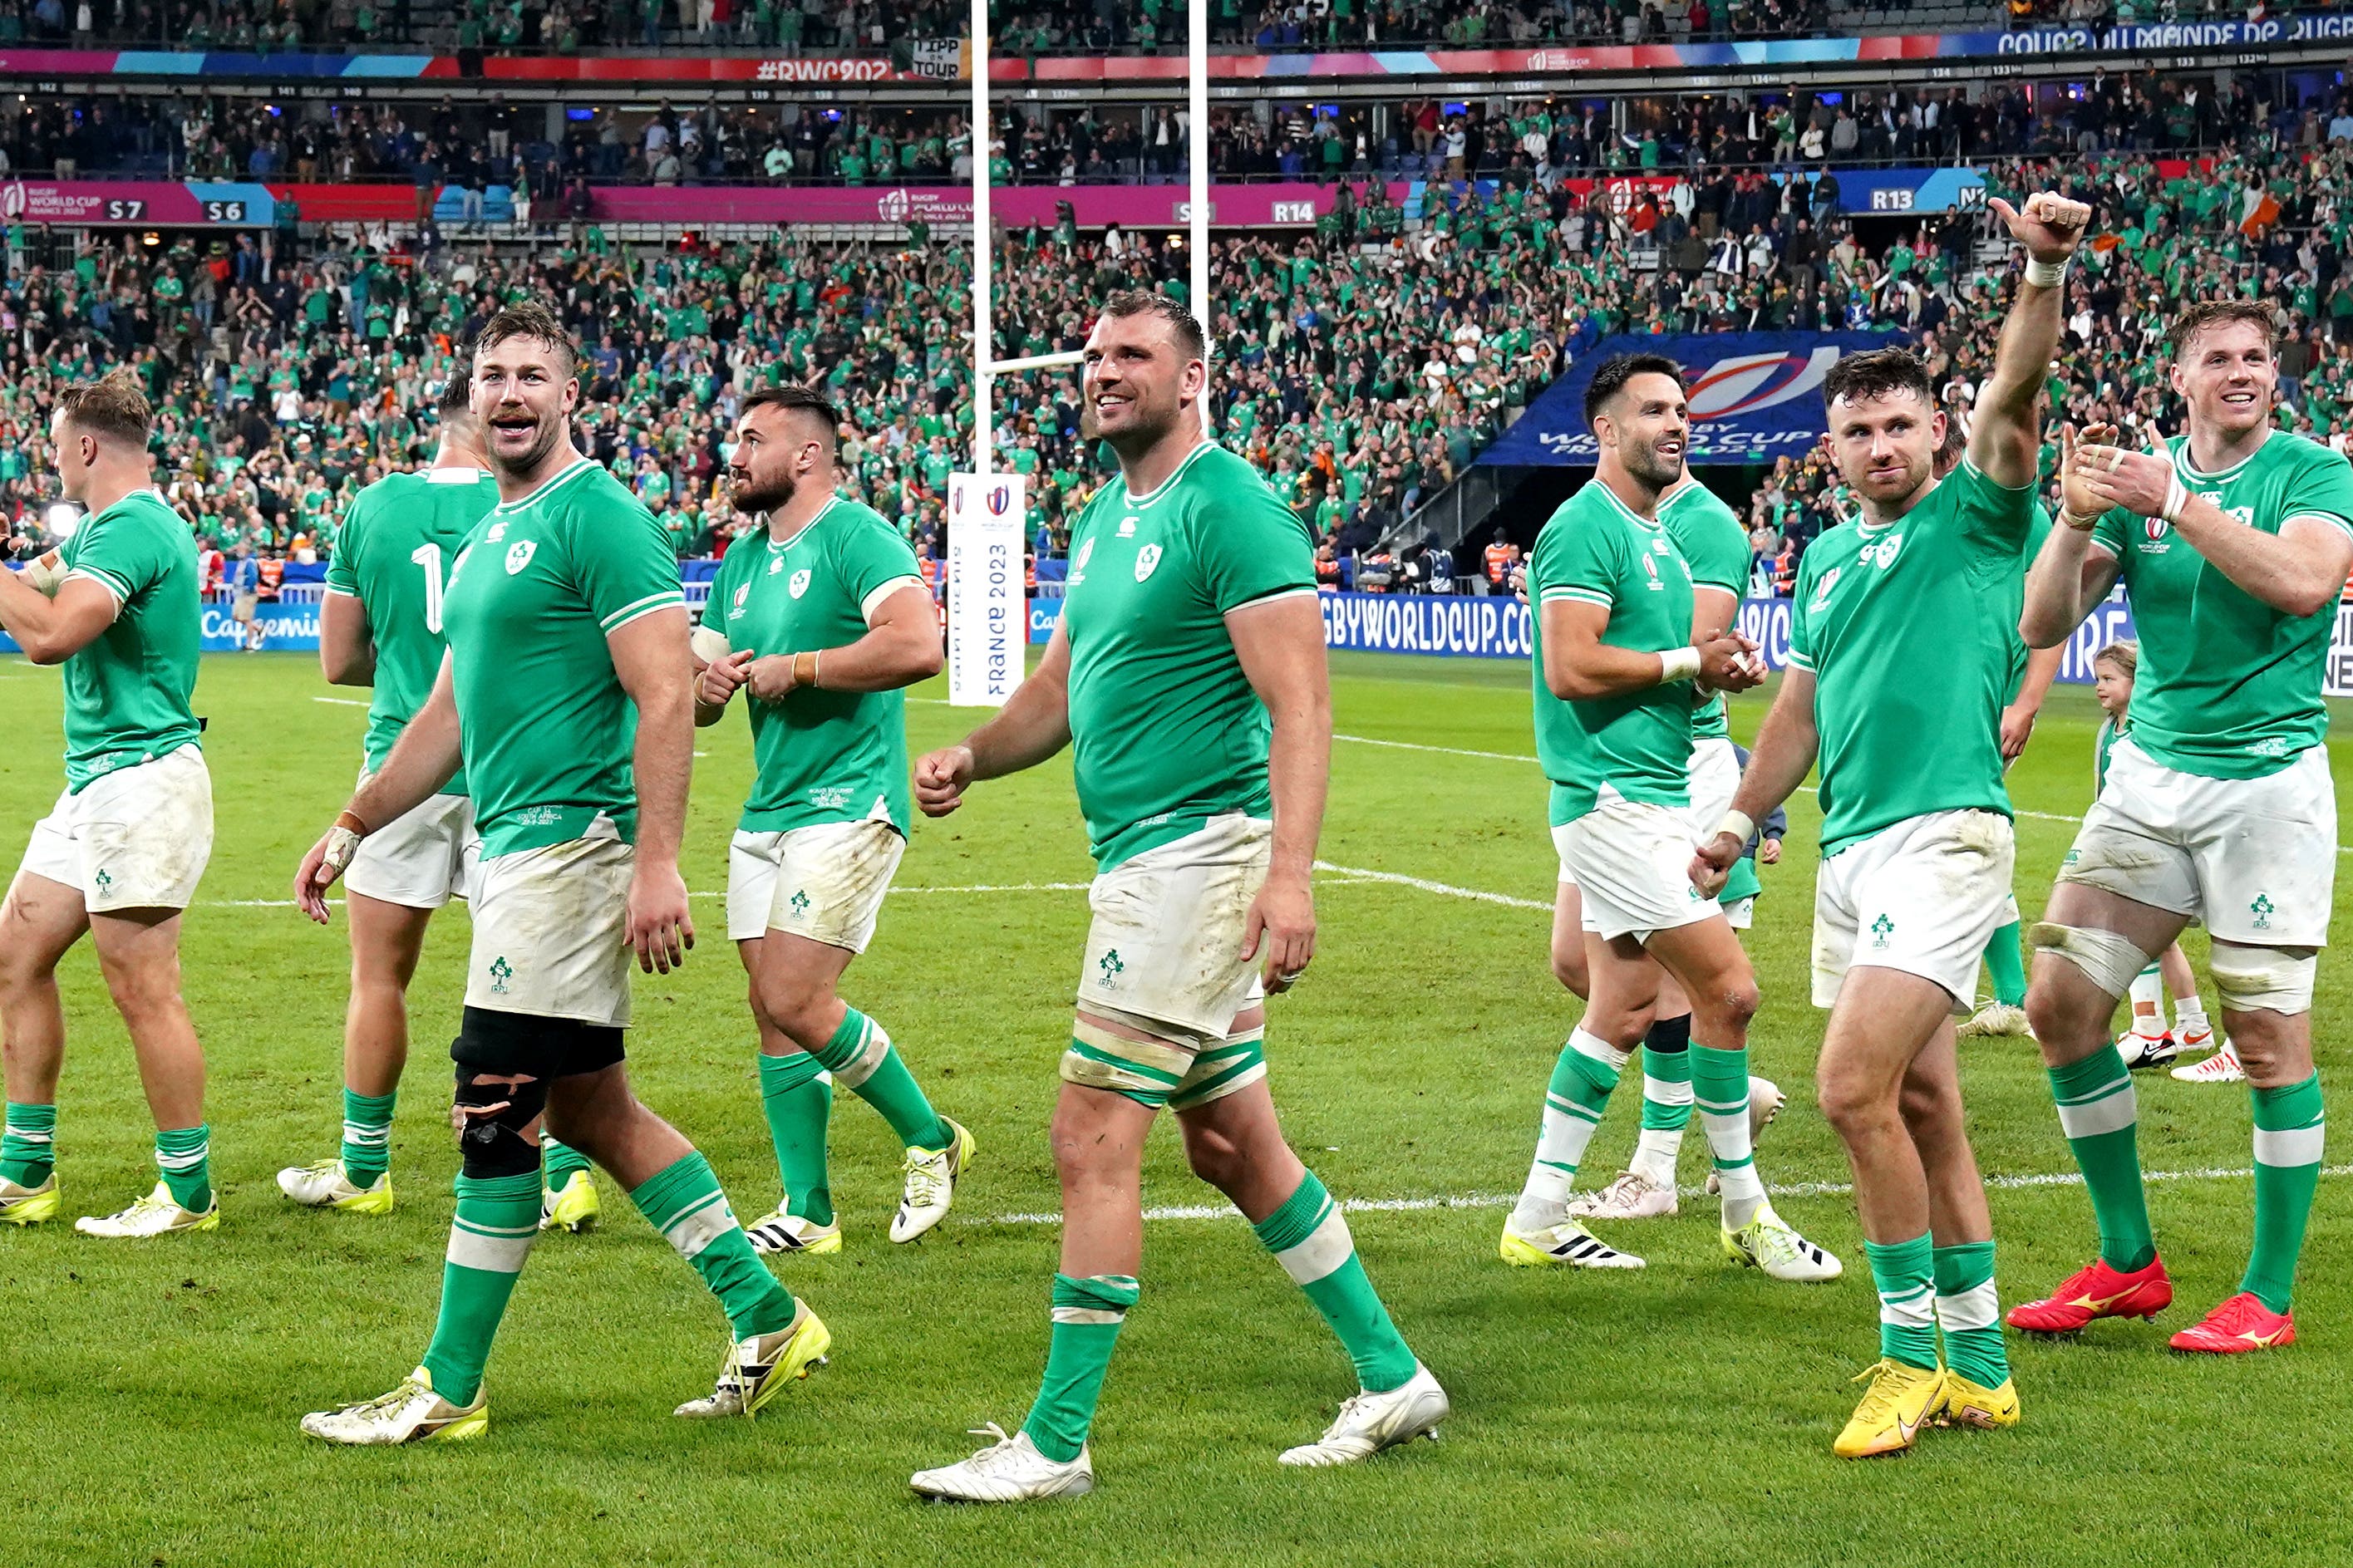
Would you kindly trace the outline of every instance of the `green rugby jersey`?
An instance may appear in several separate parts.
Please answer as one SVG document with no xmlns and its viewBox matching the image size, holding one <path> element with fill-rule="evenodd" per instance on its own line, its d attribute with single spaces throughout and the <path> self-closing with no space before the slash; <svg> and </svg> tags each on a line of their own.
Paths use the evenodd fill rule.
<svg viewBox="0 0 2353 1568">
<path fill-rule="evenodd" d="M 2337 601 L 2302 618 L 2285 615 L 2242 591 L 2164 522 L 2115 508 L 2095 525 L 2092 542 L 2116 557 L 2143 641 L 2133 705 L 2134 742 L 2155 760 L 2178 771 L 2209 777 L 2253 779 L 2277 771 L 2326 737 L 2328 718 L 2322 693 Z M 2353 468 L 2343 456 L 2303 437 L 2275 429 L 2255 453 L 2222 473 L 2206 474 L 2195 468 L 2185 437 L 2167 440 L 2182 484 L 2241 522 L 2275 536 L 2289 521 L 2314 517 L 2353 533 Z"/>
<path fill-rule="evenodd" d="M 1945 810 L 1984 809 L 2011 815 L 2000 752 L 1999 719 L 2013 686 L 2034 485 L 2005 489 L 1966 460 L 1902 517 L 1884 526 L 1857 521 L 1826 531 L 1804 552 L 1793 594 L 1789 664 L 1815 675 L 1824 856 L 1902 820 Z"/>
<path fill-rule="evenodd" d="M 366 613 L 375 652 L 373 690 L 364 749 L 366 768 L 378 771 L 406 726 L 430 696 L 444 657 L 443 603 L 448 576 L 468 534 L 498 500 L 497 480 L 487 471 L 467 468 L 444 468 L 388 475 L 360 491 L 344 516 L 326 576 L 326 592 L 357 599 Z M 466 788 L 462 769 L 440 792 L 462 795 Z"/>
<path fill-rule="evenodd" d="M 83 521 L 59 551 L 66 574 L 95 581 L 112 595 L 118 610 L 112 622 L 64 664 L 66 769 L 69 791 L 77 794 L 97 778 L 199 743 L 199 729 L 190 704 L 198 672 L 202 634 L 197 561 L 193 533 L 185 519 L 153 489 L 141 489 Z"/>
<path fill-rule="evenodd" d="M 683 603 L 676 558 L 652 513 L 593 460 L 582 459 L 519 500 L 493 507 L 469 538 L 445 585 L 443 608 L 467 776 L 487 858 L 582 838 L 599 815 L 611 819 L 625 840 L 634 841 L 636 802 L 632 761 L 637 715 L 616 675 L 606 638 L 638 618 Z"/>
<path fill-rule="evenodd" d="M 1656 653 L 1690 646 L 1693 577 L 1662 523 L 1638 516 L 1597 478 L 1563 503 L 1541 531 L 1531 558 L 1527 591 L 1535 611 L 1532 627 L 1535 728 L 1539 759 L 1550 784 L 1550 822 L 1558 826 L 1591 812 L 1604 785 L 1629 799 L 1683 808 L 1689 801 L 1688 777 L 1694 730 L 1694 688 L 1682 680 L 1601 699 L 1571 701 L 1556 697 L 1544 679 L 1543 609 L 1555 602 L 1600 605 L 1609 613 L 1600 641 L 1607 646 Z"/>
<path fill-rule="evenodd" d="M 2131 720 L 2129 712 L 2122 721 L 2104 717 L 2095 734 L 2094 761 L 2094 777 L 2095 795 L 2104 786 L 2110 766 L 2114 742 L 2133 733 Z"/>
<path fill-rule="evenodd" d="M 1131 495 L 1123 478 L 1106 482 L 1074 526 L 1061 625 L 1071 653 L 1069 717 L 1074 749 L 1074 780 L 1095 858 L 1102 870 L 1199 829 L 1212 817 L 1239 811 L 1264 818 L 1273 810 L 1267 768 L 1271 722 L 1242 670 L 1222 616 L 1235 608 L 1283 595 L 1315 592 L 1311 545 L 1303 526 L 1245 458 L 1206 440 L 1155 490 Z"/>
<path fill-rule="evenodd" d="M 1718 589 L 1733 595 L 1735 616 L 1748 583 L 1750 555 L 1746 534 L 1734 510 L 1701 483 L 1688 479 L 1659 502 L 1658 519 L 1686 563 L 1693 587 Z M 1693 710 L 1693 732 L 1695 739 L 1729 738 L 1728 715 L 1725 695 L 1716 692 Z"/>
<path fill-rule="evenodd" d="M 869 615 L 899 588 L 923 583 L 914 555 L 894 527 L 871 509 L 836 495 L 817 516 L 780 544 L 764 530 L 737 539 L 724 557 L 705 612 L 705 624 L 724 633 L 730 647 L 763 657 L 844 647 L 866 635 Z M 884 817 L 904 836 L 911 817 L 902 692 L 802 689 L 776 704 L 744 699 L 754 739 L 756 777 L 739 822 L 744 832 L 784 831 L 820 823 Z"/>
</svg>

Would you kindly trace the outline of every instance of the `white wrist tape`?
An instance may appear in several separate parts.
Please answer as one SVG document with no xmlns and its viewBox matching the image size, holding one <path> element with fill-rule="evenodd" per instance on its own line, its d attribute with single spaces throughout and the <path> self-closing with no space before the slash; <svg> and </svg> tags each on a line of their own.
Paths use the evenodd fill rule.
<svg viewBox="0 0 2353 1568">
<path fill-rule="evenodd" d="M 1700 650 L 1694 646 L 1661 652 L 1662 665 L 1661 684 L 1666 684 L 1692 679 L 1699 673 L 1702 664 Z"/>
<path fill-rule="evenodd" d="M 1750 816 L 1739 811 L 1728 809 L 1715 829 L 1715 836 L 1733 835 L 1744 847 L 1756 833 L 1756 824 Z"/>
<path fill-rule="evenodd" d="M 348 868 L 361 843 L 361 835 L 341 826 L 334 826 L 328 832 L 323 864 L 337 878 Z"/>
<path fill-rule="evenodd" d="M 2167 496 L 2161 510 L 2160 515 L 2167 523 L 2178 525 L 2190 497 L 2183 481 L 2177 471 L 2169 479 Z"/>
<path fill-rule="evenodd" d="M 2046 262 L 2029 258 L 2024 268 L 2024 280 L 2039 287 L 2054 289 L 2063 286 L 2071 262 L 2066 258 L 2054 262 Z"/>
</svg>

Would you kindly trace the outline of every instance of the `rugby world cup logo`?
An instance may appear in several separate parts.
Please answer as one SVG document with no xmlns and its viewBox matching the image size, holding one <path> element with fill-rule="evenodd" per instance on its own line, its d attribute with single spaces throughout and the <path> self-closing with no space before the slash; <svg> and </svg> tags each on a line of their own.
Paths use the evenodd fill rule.
<svg viewBox="0 0 2353 1568">
<path fill-rule="evenodd" d="M 1843 351 L 1834 346 L 1821 346 L 1802 356 L 1792 353 L 1767 353 L 1722 358 L 1687 379 L 1687 409 L 1694 423 L 1755 413 L 1815 392 Z"/>
<path fill-rule="evenodd" d="M 2163 516 L 2153 516 L 2144 519 L 2144 528 L 2147 538 L 2153 542 L 2163 538 L 2168 531 L 2169 525 Z"/>
<path fill-rule="evenodd" d="M 28 195 L 24 183 L 20 180 L 12 182 L 0 191 L 0 217 L 11 221 L 21 219 L 28 207 Z"/>
<path fill-rule="evenodd" d="M 1010 486 L 997 485 L 991 488 L 987 497 L 987 507 L 992 515 L 1000 517 L 1007 514 L 1010 504 Z"/>
</svg>

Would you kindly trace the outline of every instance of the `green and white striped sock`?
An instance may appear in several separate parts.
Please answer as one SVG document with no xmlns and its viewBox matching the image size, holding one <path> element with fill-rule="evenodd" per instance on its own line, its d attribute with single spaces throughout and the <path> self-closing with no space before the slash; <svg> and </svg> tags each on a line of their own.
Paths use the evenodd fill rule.
<svg viewBox="0 0 2353 1568">
<path fill-rule="evenodd" d="M 1399 1387 L 1412 1377 L 1418 1362 L 1396 1330 L 1362 1266 L 1342 1212 L 1313 1172 L 1308 1172 L 1293 1195 L 1272 1214 L 1252 1226 L 1261 1241 L 1308 1297 L 1346 1349 L 1365 1391 L 1381 1393 Z"/>
<path fill-rule="evenodd" d="M 1527 1235 L 1560 1222 L 1576 1171 L 1630 1055 L 1620 1050 L 1578 1026 L 1560 1053 L 1549 1083 L 1535 1160 L 1510 1222 L 1514 1230 Z"/>
<path fill-rule="evenodd" d="M 726 1311 L 736 1340 L 778 1331 L 790 1324 L 796 1310 L 794 1300 L 758 1258 L 733 1212 L 711 1166 L 700 1152 L 691 1151 L 629 1193 L 632 1203 L 692 1267 Z"/>
<path fill-rule="evenodd" d="M 1865 1241 L 1865 1250 L 1880 1300 L 1881 1353 L 1884 1358 L 1923 1369 L 1938 1365 L 1934 1311 L 1933 1249 L 1930 1236 L 1925 1233 L 1907 1241 L 1885 1244 Z"/>
<path fill-rule="evenodd" d="M 1766 1205 L 1766 1193 L 1754 1163 L 1749 1121 L 1748 1055 L 1745 1047 L 1725 1049 L 1694 1045 L 1692 1049 L 1694 1094 L 1719 1180 L 1723 1227 L 1736 1231 L 1748 1224 Z"/>
<path fill-rule="evenodd" d="M 446 1257 L 444 1282 L 436 1330 L 422 1362 L 438 1394 L 453 1404 L 465 1406 L 476 1397 L 499 1323 L 538 1234 L 540 1179 L 534 1172 L 502 1177 L 458 1176 L 455 1185 L 457 1203 Z"/>
<path fill-rule="evenodd" d="M 1041 1455 L 1057 1463 L 1070 1463 L 1083 1450 L 1125 1312 L 1136 1303 L 1141 1290 L 1136 1278 L 1123 1276 L 1071 1277 L 1057 1272 L 1051 1290 L 1051 1335 L 1049 1354 L 1039 1394 L 1022 1428 Z"/>
<path fill-rule="evenodd" d="M 946 1149 L 953 1137 L 923 1094 L 884 1029 L 854 1008 L 846 1008 L 844 1020 L 826 1045 L 814 1052 L 839 1086 L 859 1095 L 881 1114 L 906 1148 Z"/>
<path fill-rule="evenodd" d="M 2316 1073 L 2292 1086 L 2251 1089 L 2254 1125 L 2255 1213 L 2253 1246 L 2240 1289 L 2254 1293 L 2274 1313 L 2289 1310 L 2295 1276 L 2324 1155 L 2325 1137 L 2324 1104 Z"/>
<path fill-rule="evenodd" d="M 2127 1271 L 2145 1268 L 2156 1256 L 2137 1148 L 2137 1096 L 2129 1071 L 2112 1043 L 2079 1061 L 2047 1070 L 2063 1130 L 2085 1181 L 2098 1229 L 2100 1257 L 2113 1268 Z"/>
<path fill-rule="evenodd" d="M 1675 1018 L 1656 1020 L 1647 1033 L 1641 1054 L 1643 1072 L 1641 1122 L 1636 1150 L 1628 1168 L 1662 1186 L 1673 1186 L 1683 1138 L 1694 1107 L 1693 1064 L 1689 1047 L 1691 1016 L 1686 1014 Z"/>
<path fill-rule="evenodd" d="M 54 1141 L 57 1113 L 55 1104 L 5 1103 L 5 1131 L 0 1131 L 0 1178 L 25 1187 L 38 1187 L 49 1178 L 54 1167 Z"/>
<path fill-rule="evenodd" d="M 361 1095 L 348 1089 L 343 1091 L 343 1121 L 342 1159 L 347 1176 L 354 1185 L 365 1189 L 388 1170 L 388 1137 L 398 1091 L 378 1096 Z"/>
<path fill-rule="evenodd" d="M 1994 1278 L 1995 1244 L 1990 1240 L 1933 1248 L 1936 1319 L 1943 1332 L 1947 1363 L 1954 1373 L 1987 1389 L 1999 1389 L 2010 1377 Z"/>
<path fill-rule="evenodd" d="M 213 1191 L 209 1178 L 208 1156 L 209 1152 L 208 1125 L 201 1124 L 192 1128 L 158 1131 L 154 1141 L 155 1157 L 161 1177 L 175 1203 L 187 1212 L 203 1213 L 213 1205 Z"/>
</svg>

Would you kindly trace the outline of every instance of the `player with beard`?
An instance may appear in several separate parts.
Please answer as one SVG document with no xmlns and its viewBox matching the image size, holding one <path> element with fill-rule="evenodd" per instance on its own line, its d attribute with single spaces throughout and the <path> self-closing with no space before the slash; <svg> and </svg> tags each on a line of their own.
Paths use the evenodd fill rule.
<svg viewBox="0 0 2353 1568">
<path fill-rule="evenodd" d="M 2080 829 L 2032 941 L 2039 951 L 2028 1002 L 2065 1136 L 2083 1173 L 2098 1228 L 2099 1255 L 2043 1300 L 2021 1305 L 2009 1321 L 2021 1329 L 2069 1332 L 2102 1317 L 2151 1316 L 2170 1303 L 2173 1287 L 2153 1241 L 2137 1154 L 2136 1090 L 2106 1027 L 2116 1000 L 2193 919 L 2207 925 L 2225 1028 L 2250 1087 L 2253 1129 L 2253 1247 L 2238 1291 L 2169 1342 L 2177 1351 L 2234 1354 L 2293 1343 L 2292 1288 L 2323 1158 L 2324 1117 L 2310 1026 L 2317 951 L 2327 940 L 2338 847 L 2323 693 L 2334 617 L 2353 557 L 2353 471 L 2340 454 L 2272 424 L 2278 370 L 2273 319 L 2255 302 L 2217 301 L 2192 307 L 2174 324 L 2170 384 L 2186 403 L 2186 431 L 2153 453 L 2124 450 L 2112 429 L 2090 429 L 2065 465 L 2063 516 L 2032 568 L 2024 632 L 2035 643 L 2063 642 L 2121 578 L 2143 637 L 2128 735 L 2116 743 L 2097 800 Z"/>
<path fill-rule="evenodd" d="M 763 1099 L 786 1200 L 746 1230 L 758 1251 L 828 1253 L 842 1247 L 828 1179 L 827 1136 L 833 1081 L 856 1091 L 885 1118 L 905 1149 L 903 1197 L 888 1234 L 894 1244 L 914 1240 L 945 1216 L 975 1142 L 968 1130 L 936 1114 L 883 1028 L 837 994 L 849 963 L 867 946 L 904 847 L 910 815 L 902 688 L 935 675 L 943 663 L 938 621 L 911 549 L 880 514 L 836 494 L 838 411 L 817 391 L 788 384 L 754 393 L 744 404 L 729 472 L 738 510 L 765 519 L 765 531 L 738 539 L 725 556 L 694 645 L 705 667 L 697 690 L 697 724 L 717 724 L 738 692 L 744 694 L 755 752 L 755 781 L 731 844 L 727 927 L 750 977 Z"/>
<path fill-rule="evenodd" d="M 1345 1344 L 1363 1386 L 1320 1439 L 1281 1455 L 1291 1466 L 1344 1465 L 1433 1431 L 1450 1411 L 1445 1393 L 1402 1341 L 1365 1275 L 1341 1210 L 1283 1139 L 1265 1080 L 1263 995 L 1297 982 L 1315 951 L 1311 876 L 1326 791 L 1331 723 L 1323 626 L 1307 534 L 1247 461 L 1207 439 L 1198 410 L 1207 374 L 1199 324 L 1170 298 L 1136 290 L 1107 300 L 1085 347 L 1086 436 L 1110 443 L 1123 468 L 1077 521 L 1064 614 L 1038 668 L 988 724 L 917 763 L 916 796 L 928 816 L 954 812 L 969 784 L 1037 766 L 1073 744 L 1075 785 L 1098 866 L 1076 1015 L 1051 1132 L 1065 1216 L 1047 1364 L 1039 1395 L 1021 1430 L 964 1461 L 911 1478 L 918 1494 L 972 1501 L 1016 1501 L 1090 1491 L 1094 1480 L 1086 1439 L 1124 1314 L 1139 1299 L 1142 1150 L 1161 1108 L 1175 1110 L 1193 1171 L 1225 1192 Z"/>
<path fill-rule="evenodd" d="M 1880 1304 L 1880 1358 L 1864 1374 L 1870 1385 L 1832 1447 L 1848 1458 L 1904 1450 L 1935 1419 L 1975 1426 L 2012 1426 L 2021 1409 L 2000 1336 L 1989 1206 L 1968 1137 L 1959 1091 L 1953 1009 L 1973 995 L 1979 956 L 2007 914 L 2015 857 L 2011 808 L 2003 780 L 2000 716 L 2018 683 L 2020 613 L 2041 446 L 2037 400 L 2060 334 L 2065 268 L 2091 212 L 2085 205 L 2041 193 L 2021 210 L 1990 203 L 2030 255 L 1957 468 L 1940 480 L 1935 460 L 1947 426 L 1922 362 L 1900 347 L 1847 355 L 1825 377 L 1829 453 L 1862 508 L 1858 521 L 1825 533 L 1807 550 L 1794 591 L 1788 667 L 1730 812 L 1691 866 L 1694 882 L 1709 886 L 1729 869 L 1757 819 L 1797 790 L 1819 758 L 1821 851 L 1813 943 L 1813 1001 L 1831 1012 L 1818 1069 L 1820 1101 L 1849 1152 L 1859 1215 Z"/>
<path fill-rule="evenodd" d="M 624 1060 L 631 952 L 648 972 L 670 973 L 694 939 L 679 862 L 693 747 L 693 675 L 676 558 L 654 517 L 569 437 L 579 393 L 576 353 L 554 312 L 529 302 L 500 310 L 475 346 L 473 395 L 501 497 L 454 563 L 442 605 L 448 652 L 430 698 L 300 868 L 294 891 L 304 912 L 323 922 L 326 893 L 377 825 L 398 821 L 465 768 L 481 842 L 453 1113 L 462 1161 L 437 1330 L 419 1368 L 385 1395 L 303 1418 L 304 1432 L 338 1444 L 385 1445 L 479 1436 L 490 1424 L 482 1373 L 499 1322 L 539 1229 L 541 1123 L 605 1168 L 720 1300 L 733 1329 L 713 1394 L 679 1407 L 681 1416 L 750 1416 L 829 1348 L 826 1327 L 776 1281 L 746 1239 L 705 1159 L 631 1093 Z"/>
<path fill-rule="evenodd" d="M 1835 1279 L 1840 1261 L 1782 1222 L 1768 1202 L 1753 1157 L 1746 1034 L 1758 998 L 1749 962 L 1714 896 L 1703 896 L 1689 879 L 1694 711 L 1764 679 L 1752 642 L 1717 627 L 1694 641 L 1693 574 L 1658 515 L 1662 496 L 1682 480 L 1689 423 L 1679 366 L 1660 354 L 1627 354 L 1601 363 L 1586 391 L 1585 415 L 1600 447 L 1597 476 L 1559 509 L 1539 535 L 1530 565 L 1537 748 L 1551 786 L 1550 819 L 1563 881 L 1578 888 L 1590 998 L 1553 1068 L 1528 1180 L 1502 1232 L 1501 1256 L 1509 1265 L 1632 1268 L 1643 1261 L 1607 1247 L 1566 1212 L 1570 1183 L 1620 1078 L 1658 1013 L 1668 976 L 1690 1000 L 1692 1088 L 1708 1137 L 1722 1198 L 1721 1241 L 1726 1255 L 1781 1280 Z"/>
</svg>

